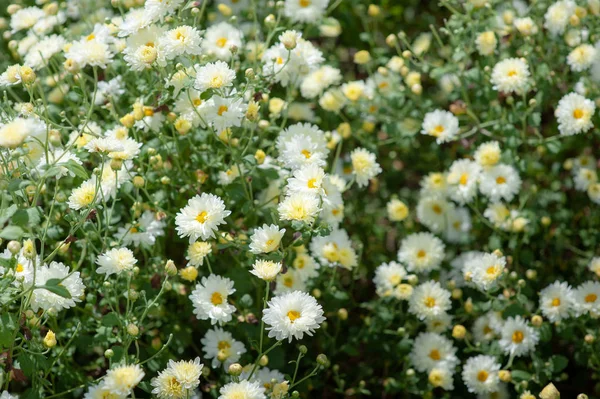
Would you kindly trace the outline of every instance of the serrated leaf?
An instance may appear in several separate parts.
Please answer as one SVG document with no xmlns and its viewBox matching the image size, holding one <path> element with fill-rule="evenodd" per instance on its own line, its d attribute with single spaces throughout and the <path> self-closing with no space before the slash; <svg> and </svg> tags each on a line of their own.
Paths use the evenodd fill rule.
<svg viewBox="0 0 600 399">
<path fill-rule="evenodd" d="M 8 240 L 18 240 L 22 238 L 24 234 L 24 232 L 22 228 L 18 226 L 14 225 L 12 225 L 4 228 L 0 233 L 0 238 L 2 238 Z"/>
<path fill-rule="evenodd" d="M 55 294 L 67 299 L 71 299 L 72 297 L 70 293 L 64 286 L 63 286 L 59 284 L 63 281 L 60 279 L 51 279 L 47 281 L 45 285 L 38 287 L 41 289 L 45 289 Z"/>
<path fill-rule="evenodd" d="M 76 176 L 86 180 L 89 178 L 87 171 L 80 165 L 74 161 L 70 160 L 66 163 L 62 164 L 62 166 L 66 167 L 69 171 L 75 174 Z"/>
</svg>

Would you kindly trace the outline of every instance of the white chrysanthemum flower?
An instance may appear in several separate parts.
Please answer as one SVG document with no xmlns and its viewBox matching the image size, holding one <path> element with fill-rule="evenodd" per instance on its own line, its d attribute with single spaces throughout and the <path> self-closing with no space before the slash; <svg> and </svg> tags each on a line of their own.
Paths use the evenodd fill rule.
<svg viewBox="0 0 600 399">
<path fill-rule="evenodd" d="M 320 195 L 324 193 L 322 186 L 325 175 L 324 169 L 314 164 L 310 164 L 301 167 L 293 172 L 293 177 L 288 180 L 287 190 L 288 189 L 290 193 L 302 193 L 316 195 Z"/>
<path fill-rule="evenodd" d="M 432 270 L 438 269 L 445 255 L 444 251 L 445 247 L 442 241 L 431 233 L 421 232 L 423 233 L 414 233 L 403 239 L 398 252 L 398 260 L 403 264 L 407 265 L 407 270 L 421 273 L 426 273 Z"/>
<path fill-rule="evenodd" d="M 585 282 L 575 289 L 573 294 L 576 314 L 580 316 L 584 314 L 589 314 L 593 317 L 598 317 L 600 314 L 600 282 L 592 281 Z"/>
<path fill-rule="evenodd" d="M 500 144 L 496 141 L 492 141 L 481 144 L 477 149 L 474 154 L 474 158 L 477 163 L 483 168 L 494 166 L 500 161 L 501 153 Z"/>
<path fill-rule="evenodd" d="M 243 36 L 242 32 L 237 29 L 233 26 L 225 22 L 222 22 L 211 26 L 206 30 L 202 44 L 202 49 L 207 53 L 213 55 L 219 60 L 228 61 L 233 56 L 230 50 L 233 45 L 239 49 L 242 48 L 242 42 Z"/>
<path fill-rule="evenodd" d="M 318 236 L 313 238 L 310 245 L 310 249 L 313 255 L 318 258 L 321 264 L 331 266 L 339 265 L 347 269 L 350 269 L 358 265 L 358 261 L 356 253 L 352 247 L 352 243 L 348 236 L 347 232 L 342 229 L 334 230 L 327 236 Z"/>
<path fill-rule="evenodd" d="M 201 67 L 197 70 L 195 84 L 195 88 L 201 92 L 210 89 L 216 89 L 216 90 L 231 86 L 236 77 L 235 71 L 229 68 L 228 64 L 222 61 L 218 61 L 214 63 L 209 63 Z"/>
<path fill-rule="evenodd" d="M 478 35 L 476 39 L 476 46 L 479 53 L 480 54 L 485 56 L 493 54 L 496 48 L 497 42 L 498 42 L 495 33 L 492 31 L 486 31 Z"/>
<path fill-rule="evenodd" d="M 445 197 L 448 193 L 447 176 L 443 173 L 435 172 L 431 172 L 420 181 L 421 190 L 420 191 L 420 197 L 438 196 Z"/>
<path fill-rule="evenodd" d="M 171 60 L 182 55 L 199 55 L 201 52 L 201 45 L 202 39 L 199 30 L 193 27 L 187 25 L 183 25 L 165 32 L 158 41 L 158 45 L 162 56 L 167 60 Z"/>
<path fill-rule="evenodd" d="M 15 266 L 13 270 L 15 278 L 14 284 L 18 285 L 22 283 L 27 286 L 33 281 L 34 265 L 40 265 L 41 260 L 37 254 L 34 258 L 24 256 L 24 254 L 26 251 L 23 247 L 20 252 L 16 256 L 16 262 Z M 14 256 L 8 249 L 4 249 L 6 250 L 0 254 L 0 258 L 9 260 Z"/>
<path fill-rule="evenodd" d="M 200 238 L 204 240 L 215 237 L 215 233 L 218 229 L 218 226 L 225 223 L 224 218 L 232 213 L 225 209 L 225 204 L 221 198 L 212 194 L 203 193 L 189 200 L 186 206 L 180 210 L 175 219 L 176 229 L 180 237 L 189 237 L 190 244 Z"/>
<path fill-rule="evenodd" d="M 319 20 L 324 16 L 329 0 L 285 0 L 284 9 L 284 14 L 294 22 L 300 22 L 313 23 Z"/>
<path fill-rule="evenodd" d="M 121 95 L 125 93 L 125 89 L 123 79 L 124 78 L 120 75 L 108 81 L 102 81 L 98 82 L 98 84 L 95 101 L 95 105 L 100 105 L 104 104 L 107 100 L 112 99 L 117 100 Z"/>
<path fill-rule="evenodd" d="M 119 274 L 123 271 L 127 271 L 132 270 L 137 261 L 132 251 L 127 248 L 114 248 L 99 256 L 96 261 L 99 266 L 95 271 L 100 274 L 105 274 L 105 278 L 112 274 Z"/>
<path fill-rule="evenodd" d="M 524 36 L 529 36 L 537 34 L 538 28 L 534 21 L 529 17 L 525 17 L 521 18 L 515 18 L 514 23 L 515 28 Z"/>
<path fill-rule="evenodd" d="M 157 238 L 164 235 L 164 229 L 166 225 L 165 220 L 159 220 L 158 215 L 147 209 L 135 223 L 119 227 L 115 236 L 119 240 L 121 240 L 124 245 L 132 245 L 136 247 L 142 246 L 149 247 L 155 243 Z"/>
<path fill-rule="evenodd" d="M 290 343 L 293 338 L 302 339 L 305 334 L 312 336 L 314 332 L 325 319 L 322 308 L 312 296 L 299 290 L 274 297 L 267 304 L 267 308 L 263 310 L 263 320 L 267 327 L 269 337 L 274 337 L 278 340 L 288 339 Z"/>
<path fill-rule="evenodd" d="M 192 302 L 194 309 L 194 314 L 201 320 L 205 320 L 210 319 L 212 324 L 228 322 L 232 319 L 232 314 L 235 310 L 235 306 L 228 304 L 228 296 L 236 292 L 233 281 L 227 278 L 212 274 L 207 277 L 202 278 L 201 283 L 197 284 L 189 297 Z"/>
<path fill-rule="evenodd" d="M 364 81 L 350 81 L 345 83 L 341 86 L 341 90 L 346 99 L 355 102 L 363 98 L 371 98 L 373 93 L 370 87 L 368 87 Z M 327 91 L 322 98 L 327 94 Z"/>
<path fill-rule="evenodd" d="M 396 292 L 396 287 L 407 277 L 407 273 L 404 267 L 398 263 L 393 261 L 388 263 L 384 263 L 377 267 L 373 281 L 376 287 L 376 291 L 379 296 L 393 296 Z"/>
<path fill-rule="evenodd" d="M 500 315 L 493 312 L 489 312 L 484 315 L 476 319 L 472 331 L 475 341 L 480 343 L 487 342 L 494 340 L 500 333 L 503 325 L 503 321 Z"/>
<path fill-rule="evenodd" d="M 501 331 L 501 338 L 499 343 L 503 351 L 508 355 L 517 357 L 525 355 L 534 350 L 539 340 L 539 333 L 527 324 L 527 322 L 520 316 L 515 317 L 509 317 L 505 322 Z"/>
<path fill-rule="evenodd" d="M 600 204 L 600 183 L 593 183 L 588 187 L 587 192 L 588 196 L 592 202 L 597 203 L 595 204 Z"/>
<path fill-rule="evenodd" d="M 88 391 L 84 394 L 84 399 L 125 399 L 128 395 L 122 395 L 113 393 L 113 392 L 104 386 L 106 384 L 100 383 L 89 387 Z M 8 399 L 12 399 L 12 397 L 6 398 L 4 396 L 0 396 L 0 399 Z M 18 399 L 15 395 L 14 399 Z M 162 397 L 167 398 L 166 395 Z"/>
<path fill-rule="evenodd" d="M 44 38 L 30 48 L 24 59 L 24 64 L 35 70 L 38 70 L 48 65 L 50 59 L 53 55 L 61 52 L 67 41 L 61 35 L 52 35 Z"/>
<path fill-rule="evenodd" d="M 435 368 L 442 368 L 452 370 L 459 362 L 456 356 L 456 349 L 450 340 L 440 334 L 428 332 L 418 334 L 412 346 L 412 350 L 409 355 L 411 362 L 418 371 L 423 372 L 429 372 Z"/>
<path fill-rule="evenodd" d="M 0 75 L 0 86 L 11 86 L 16 85 L 21 83 L 21 76 L 20 71 L 22 66 L 18 64 L 13 64 L 15 65 L 8 66 L 6 70 Z"/>
<path fill-rule="evenodd" d="M 59 150 L 49 151 L 48 153 L 48 157 L 42 156 L 36 168 L 38 171 L 42 172 L 55 167 L 58 172 L 55 176 L 58 180 L 59 179 L 68 175 L 74 177 L 76 174 L 65 166 L 67 164 L 71 161 L 82 166 L 82 162 L 73 152 L 60 149 Z"/>
<path fill-rule="evenodd" d="M 480 192 L 487 197 L 493 202 L 497 202 L 500 200 L 504 200 L 510 202 L 520 190 L 521 186 L 521 179 L 517 171 L 513 166 L 504 164 L 499 164 L 497 165 L 486 169 L 480 174 L 479 188 Z"/>
<path fill-rule="evenodd" d="M 184 390 L 193 390 L 199 385 L 203 367 L 199 357 L 197 357 L 193 360 L 187 361 L 177 361 L 169 360 L 169 362 L 166 370 L 174 377 Z"/>
<path fill-rule="evenodd" d="M 588 269 L 592 272 L 599 276 L 600 276 L 600 257 L 593 257 L 588 266 Z"/>
<path fill-rule="evenodd" d="M 209 255 L 212 251 L 212 247 L 210 243 L 201 241 L 197 241 L 190 244 L 188 250 L 186 258 L 191 266 L 201 266 L 203 263 L 205 257 Z"/>
<path fill-rule="evenodd" d="M 452 325 L 452 316 L 446 313 L 436 316 L 432 317 L 425 320 L 426 327 L 428 332 L 442 333 L 448 330 Z"/>
<path fill-rule="evenodd" d="M 249 246 L 252 253 L 256 254 L 267 253 L 271 252 L 277 249 L 286 230 L 278 228 L 280 227 L 274 224 L 268 225 L 264 224 L 263 226 L 256 229 L 251 237 L 251 242 Z"/>
<path fill-rule="evenodd" d="M 327 65 L 325 65 L 306 76 L 303 80 L 300 86 L 301 93 L 304 98 L 311 99 L 316 97 L 323 93 L 323 91 L 332 85 L 339 83 L 342 78 L 340 70 Z"/>
<path fill-rule="evenodd" d="M 97 192 L 97 182 L 95 176 L 93 178 L 83 182 L 81 186 L 73 190 L 69 198 L 67 203 L 69 207 L 74 210 L 79 210 L 87 207 L 91 205 L 98 200 L 100 196 Z"/>
<path fill-rule="evenodd" d="M 440 283 L 433 281 L 428 281 L 415 288 L 409 300 L 409 312 L 416 315 L 420 320 L 424 320 L 444 314 L 452 307 L 449 291 L 441 287 Z"/>
<path fill-rule="evenodd" d="M 151 380 L 152 394 L 156 395 L 160 399 L 177 399 L 184 398 L 189 394 L 176 379 L 171 370 L 169 368 L 159 372 L 158 376 Z M 96 399 L 105 399 L 105 397 L 100 397 Z"/>
<path fill-rule="evenodd" d="M 144 10 L 148 17 L 152 21 L 163 20 L 167 16 L 172 14 L 176 12 L 179 7 L 184 3 L 184 0 L 146 0 L 144 6 Z"/>
<path fill-rule="evenodd" d="M 285 130 L 281 132 L 277 140 L 277 148 L 279 152 L 279 158 L 287 168 L 296 169 L 304 165 L 314 164 L 323 167 L 326 163 L 326 158 L 329 152 L 324 133 L 317 127 L 308 123 L 304 124 L 299 123 L 290 126 Z"/>
<path fill-rule="evenodd" d="M 292 264 L 297 275 L 304 281 L 319 276 L 318 270 L 320 266 L 313 258 L 306 253 L 297 253 L 297 254 Z"/>
<path fill-rule="evenodd" d="M 473 282 L 480 290 L 485 291 L 493 287 L 498 279 L 504 271 L 506 266 L 506 258 L 495 253 L 484 253 L 477 256 L 474 256 L 465 262 L 463 269 L 465 280 Z"/>
<path fill-rule="evenodd" d="M 494 89 L 506 93 L 510 93 L 514 92 L 519 93 L 525 90 L 528 84 L 530 74 L 528 65 L 523 59 L 517 58 L 508 58 L 497 63 L 492 70 L 491 81 Z"/>
<path fill-rule="evenodd" d="M 576 6 L 575 2 L 571 0 L 561 0 L 552 4 L 548 9 L 544 17 L 545 17 L 544 27 L 553 35 L 562 34 L 565 30 L 569 22 L 570 17 L 574 14 Z"/>
<path fill-rule="evenodd" d="M 202 349 L 205 354 L 205 358 L 212 359 L 211 367 L 216 368 L 222 365 L 226 369 L 232 364 L 238 362 L 242 354 L 247 353 L 244 344 L 234 339 L 230 333 L 220 328 L 217 327 L 207 331 L 205 335 L 201 340 L 203 346 Z"/>
<path fill-rule="evenodd" d="M 574 303 L 572 290 L 568 283 L 564 282 L 555 281 L 540 292 L 539 306 L 542 313 L 546 318 L 552 322 L 556 322 L 569 317 Z"/>
<path fill-rule="evenodd" d="M 27 7 L 20 9 L 11 16 L 10 22 L 11 32 L 15 33 L 19 31 L 28 29 L 32 27 L 40 20 L 46 17 L 46 13 L 41 9 L 37 7 Z"/>
<path fill-rule="evenodd" d="M 321 51 L 310 42 L 301 38 L 301 34 L 295 31 L 286 31 L 280 38 L 280 42 L 267 49 L 262 57 L 263 67 L 263 73 L 267 78 L 272 79 L 285 87 L 289 85 L 298 86 L 306 76 L 320 66 L 324 59 Z M 296 46 L 289 51 L 281 40 L 285 35 L 294 37 Z"/>
<path fill-rule="evenodd" d="M 593 127 L 592 117 L 596 107 L 594 102 L 576 93 L 569 93 L 560 100 L 555 111 L 555 115 L 558 121 L 560 134 L 568 136 L 585 132 Z"/>
<path fill-rule="evenodd" d="M 319 106 L 325 110 L 330 112 L 339 113 L 340 111 L 347 103 L 345 95 L 343 91 L 337 88 L 327 90 L 323 93 L 319 100 Z"/>
<path fill-rule="evenodd" d="M 114 54 L 110 50 L 109 44 L 100 38 L 96 38 L 93 33 L 75 42 L 70 45 L 65 53 L 65 58 L 72 60 L 81 68 L 89 65 L 99 67 L 105 69 L 112 60 Z"/>
<path fill-rule="evenodd" d="M 472 227 L 471 218 L 468 208 L 452 208 L 448 214 L 448 218 L 446 228 L 444 231 L 444 237 L 448 242 L 455 243 L 467 242 L 469 238 L 469 233 Z"/>
<path fill-rule="evenodd" d="M 274 292 L 277 296 L 278 295 L 295 291 L 307 291 L 306 282 L 302 274 L 295 269 L 290 268 L 285 273 L 276 275 L 276 286 Z"/>
<path fill-rule="evenodd" d="M 404 220 L 408 217 L 409 211 L 408 207 L 403 201 L 394 198 L 387 203 L 386 208 L 387 213 L 388 217 L 391 221 L 398 222 Z"/>
<path fill-rule="evenodd" d="M 265 281 L 269 282 L 274 280 L 282 269 L 282 265 L 281 262 L 276 262 L 268 260 L 256 260 L 250 273 L 256 276 Z"/>
<path fill-rule="evenodd" d="M 500 381 L 498 374 L 501 366 L 493 356 L 483 355 L 479 355 L 469 358 L 466 362 L 463 368 L 462 377 L 465 384 L 470 392 L 477 394 L 481 394 L 493 392 L 498 388 Z"/>
<path fill-rule="evenodd" d="M 42 137 L 46 132 L 46 124 L 39 120 L 34 118 L 26 118 L 16 117 L 11 121 L 0 125 L 0 147 L 11 148 L 16 148 L 25 142 L 29 138 Z"/>
<path fill-rule="evenodd" d="M 307 223 L 312 223 L 317 215 L 320 211 L 320 202 L 319 197 L 311 194 L 303 193 L 290 193 L 278 206 L 279 217 L 282 220 L 301 221 Z"/>
<path fill-rule="evenodd" d="M 588 44 L 584 44 L 580 45 L 571 51 L 567 57 L 567 63 L 570 67 L 572 71 L 577 72 L 581 72 L 590 68 L 596 59 L 597 51 L 595 47 Z"/>
<path fill-rule="evenodd" d="M 119 30 L 118 37 L 126 37 L 136 33 L 140 30 L 145 28 L 149 26 L 152 22 L 151 17 L 146 13 L 144 9 L 140 8 L 131 8 L 125 16 L 124 20 L 119 26 Z"/>
<path fill-rule="evenodd" d="M 450 370 L 444 367 L 445 368 L 436 368 L 432 369 L 429 373 L 428 378 L 429 383 L 435 387 L 439 387 L 447 391 L 454 390 L 453 379 L 453 370 Z"/>
<path fill-rule="evenodd" d="M 370 180 L 382 172 L 381 166 L 377 163 L 375 154 L 372 153 L 363 148 L 355 148 L 350 155 L 353 169 L 353 174 L 356 178 L 356 181 L 359 187 L 363 187 L 368 186 Z"/>
<path fill-rule="evenodd" d="M 431 136 L 436 138 L 436 142 L 439 144 L 450 141 L 455 139 L 459 130 L 459 120 L 451 113 L 444 110 L 436 110 L 427 113 L 424 118 L 421 132 L 422 134 Z"/>
<path fill-rule="evenodd" d="M 220 133 L 231 127 L 240 127 L 246 108 L 242 98 L 226 98 L 214 95 L 210 100 L 206 102 L 206 107 L 204 111 L 206 121 L 215 129 L 217 133 Z"/>
<path fill-rule="evenodd" d="M 420 222 L 433 232 L 440 233 L 446 229 L 449 216 L 454 210 L 455 206 L 442 197 L 436 196 L 427 196 L 421 198 L 417 206 L 417 216 Z"/>
<path fill-rule="evenodd" d="M 266 399 L 265 393 L 265 387 L 260 386 L 259 382 L 250 382 L 246 380 L 243 380 L 239 382 L 231 382 L 222 387 L 219 392 L 220 394 L 218 398 L 219 399 Z"/>
<path fill-rule="evenodd" d="M 448 172 L 447 179 L 449 194 L 450 198 L 460 204 L 464 204 L 469 203 L 473 200 L 477 193 L 477 185 L 481 172 L 481 167 L 476 163 L 467 159 L 461 159 L 453 162 Z"/>
<path fill-rule="evenodd" d="M 50 264 L 39 267 L 35 274 L 35 285 L 40 287 L 45 285 L 51 280 L 60 280 L 59 286 L 64 288 L 68 291 L 69 297 L 62 296 L 43 288 L 37 288 L 33 290 L 30 305 L 34 313 L 40 309 L 47 310 L 52 308 L 58 312 L 75 306 L 77 302 L 81 302 L 80 298 L 84 293 L 85 287 L 80 276 L 79 272 L 70 273 L 70 268 L 59 262 L 51 262 Z"/>
<path fill-rule="evenodd" d="M 142 368 L 138 364 L 134 365 L 126 365 L 118 366 L 108 370 L 102 386 L 112 394 L 117 395 L 129 396 L 133 390 L 142 380 L 145 374 Z"/>
</svg>

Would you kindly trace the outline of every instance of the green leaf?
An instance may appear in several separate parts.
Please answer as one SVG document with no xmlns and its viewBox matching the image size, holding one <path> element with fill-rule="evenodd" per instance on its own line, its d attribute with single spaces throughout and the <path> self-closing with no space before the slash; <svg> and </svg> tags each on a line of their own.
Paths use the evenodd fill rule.
<svg viewBox="0 0 600 399">
<path fill-rule="evenodd" d="M 554 373 L 558 373 L 565 369 L 567 366 L 569 361 L 568 358 L 562 355 L 553 355 L 551 359 L 553 366 L 553 371 Z"/>
<path fill-rule="evenodd" d="M 13 223 L 14 224 L 18 226 L 24 227 L 28 225 L 29 219 L 29 215 L 26 209 L 19 209 L 12 217 L 11 219 Z"/>
<path fill-rule="evenodd" d="M 14 332 L 17 328 L 16 321 L 15 323 L 16 318 L 14 315 L 7 313 L 0 315 L 0 348 L 8 348 L 12 343 L 13 336 Z"/>
<path fill-rule="evenodd" d="M 512 317 L 520 315 L 525 315 L 526 311 L 522 306 L 516 303 L 509 305 L 503 312 L 503 317 L 505 318 Z"/>
<path fill-rule="evenodd" d="M 120 322 L 118 316 L 114 313 L 109 313 L 102 317 L 102 318 L 101 322 L 103 326 L 110 327 L 116 326 L 120 324 Z"/>
<path fill-rule="evenodd" d="M 530 380 L 532 376 L 530 373 L 520 370 L 512 370 L 511 373 L 512 379 L 515 381 L 528 381 Z"/>
<path fill-rule="evenodd" d="M 49 279 L 44 286 L 40 286 L 39 288 L 48 290 L 49 291 L 64 298 L 71 299 L 72 297 L 70 293 L 64 286 L 60 285 L 62 281 L 61 279 Z"/>
<path fill-rule="evenodd" d="M 89 177 L 86 170 L 80 165 L 74 161 L 70 159 L 67 163 L 61 164 L 77 176 L 85 180 L 87 180 Z"/>
<path fill-rule="evenodd" d="M 0 238 L 2 238 L 8 240 L 18 240 L 22 238 L 24 234 L 24 232 L 22 228 L 18 226 L 12 225 L 3 229 L 0 233 Z"/>
</svg>

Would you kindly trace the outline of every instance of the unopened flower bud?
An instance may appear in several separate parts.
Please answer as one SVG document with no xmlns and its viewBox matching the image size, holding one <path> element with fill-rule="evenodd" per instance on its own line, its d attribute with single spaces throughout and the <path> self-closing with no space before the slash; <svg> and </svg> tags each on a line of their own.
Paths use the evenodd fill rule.
<svg viewBox="0 0 600 399">
<path fill-rule="evenodd" d="M 543 318 L 539 315 L 534 315 L 531 319 L 531 321 L 532 325 L 536 327 L 540 327 L 541 326 L 543 322 Z"/>
<path fill-rule="evenodd" d="M 8 243 L 7 248 L 12 255 L 14 255 L 18 254 L 21 249 L 21 243 L 15 240 L 13 240 Z"/>
<path fill-rule="evenodd" d="M 191 282 L 195 281 L 198 276 L 198 270 L 193 266 L 188 266 L 180 271 L 180 274 L 181 278 L 187 281 Z"/>
<path fill-rule="evenodd" d="M 318 364 L 325 367 L 328 363 L 328 359 L 326 355 L 324 354 L 319 354 L 316 359 Z"/>
<path fill-rule="evenodd" d="M 466 328 L 462 325 L 456 325 L 453 327 L 452 334 L 453 338 L 460 340 L 464 339 L 466 334 Z"/>
<path fill-rule="evenodd" d="M 175 276 L 177 273 L 177 268 L 172 260 L 168 260 L 166 263 L 165 268 L 167 275 L 171 276 Z"/>
<path fill-rule="evenodd" d="M 338 317 L 343 321 L 347 320 L 348 316 L 348 312 L 347 309 L 343 308 L 340 308 L 338 311 Z"/>
<path fill-rule="evenodd" d="M 299 348 L 299 352 L 304 355 L 305 354 L 308 352 L 308 348 L 304 345 L 301 345 Z"/>
<path fill-rule="evenodd" d="M 259 365 L 262 367 L 264 367 L 268 365 L 269 361 L 269 359 L 267 355 L 263 355 L 260 359 L 259 361 Z"/>
<path fill-rule="evenodd" d="M 104 357 L 108 359 L 112 358 L 114 355 L 114 351 L 111 349 L 107 349 L 104 353 Z"/>
<path fill-rule="evenodd" d="M 512 375 L 511 377 L 511 372 L 508 370 L 500 370 L 498 373 L 499 379 L 502 381 L 507 383 L 511 381 Z"/>
<path fill-rule="evenodd" d="M 553 383 L 548 383 L 550 384 L 546 385 L 540 393 L 539 396 L 542 399 L 560 399 L 560 393 L 554 385 Z"/>
<path fill-rule="evenodd" d="M 46 334 L 43 340 L 43 344 L 48 348 L 52 348 L 52 347 L 56 346 L 57 342 L 55 335 L 55 333 L 51 330 L 49 330 Z"/>
<path fill-rule="evenodd" d="M 131 323 L 127 325 L 127 333 L 132 336 L 137 336 L 139 333 L 139 329 L 135 324 Z"/>
<path fill-rule="evenodd" d="M 242 373 L 243 369 L 241 365 L 238 363 L 234 363 L 230 365 L 228 369 L 228 373 L 233 376 L 238 376 Z"/>
</svg>

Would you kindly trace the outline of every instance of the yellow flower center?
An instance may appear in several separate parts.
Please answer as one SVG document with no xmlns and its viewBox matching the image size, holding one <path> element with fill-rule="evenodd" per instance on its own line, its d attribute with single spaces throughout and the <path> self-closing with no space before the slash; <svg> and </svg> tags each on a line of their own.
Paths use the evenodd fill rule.
<svg viewBox="0 0 600 399">
<path fill-rule="evenodd" d="M 20 273 L 24 271 L 24 267 L 21 263 L 17 264 L 16 268 L 16 272 Z"/>
<path fill-rule="evenodd" d="M 310 6 L 311 4 L 311 0 L 299 0 L 299 4 L 300 6 L 305 8 Z"/>
<path fill-rule="evenodd" d="M 579 119 L 583 117 L 584 115 L 584 111 L 581 109 L 578 108 L 573 111 L 573 116 L 575 119 Z"/>
<path fill-rule="evenodd" d="M 420 258 L 421 259 L 426 257 L 426 251 L 421 249 L 417 253 L 417 258 Z"/>
<path fill-rule="evenodd" d="M 588 303 L 592 303 L 596 301 L 597 299 L 597 295 L 592 293 L 590 294 L 588 294 L 585 298 L 585 302 Z"/>
<path fill-rule="evenodd" d="M 518 344 L 519 344 L 523 341 L 524 337 L 523 331 L 517 330 L 513 332 L 512 337 L 512 342 Z"/>
<path fill-rule="evenodd" d="M 217 346 L 219 350 L 229 349 L 231 346 L 229 342 L 227 341 L 219 341 Z"/>
<path fill-rule="evenodd" d="M 223 84 L 224 83 L 222 77 L 220 76 L 215 76 L 211 79 L 210 83 L 210 87 L 213 88 L 220 88 Z"/>
<path fill-rule="evenodd" d="M 484 325 L 483 331 L 485 335 L 492 333 L 493 331 L 487 324 L 485 327 Z"/>
<path fill-rule="evenodd" d="M 317 187 L 316 183 L 317 179 L 313 178 L 309 180 L 307 184 L 308 188 L 315 189 L 313 188 L 317 188 Z"/>
<path fill-rule="evenodd" d="M 228 111 L 228 107 L 224 105 L 220 105 L 222 106 L 219 106 L 217 113 L 220 116 L 222 116 L 224 112 Z"/>
<path fill-rule="evenodd" d="M 178 31 L 176 34 L 176 40 L 183 41 L 185 40 L 185 36 L 182 32 Z"/>
<path fill-rule="evenodd" d="M 438 361 L 441 359 L 441 355 L 439 351 L 437 349 L 433 349 L 429 354 L 429 357 L 433 360 Z"/>
<path fill-rule="evenodd" d="M 285 277 L 283 280 L 283 283 L 286 287 L 291 288 L 293 285 L 293 278 L 289 277 Z"/>
<path fill-rule="evenodd" d="M 223 302 L 223 296 L 218 292 L 214 292 L 211 296 L 211 303 L 216 306 L 222 304 Z"/>
<path fill-rule="evenodd" d="M 430 308 L 434 307 L 436 305 L 436 301 L 435 298 L 431 297 L 426 297 L 423 302 L 425 305 L 426 306 Z"/>
<path fill-rule="evenodd" d="M 287 312 L 287 316 L 292 323 L 296 320 L 301 316 L 300 312 L 293 310 L 291 310 Z"/>
<path fill-rule="evenodd" d="M 516 76 L 518 74 L 516 70 L 510 70 L 509 72 L 508 70 L 507 76 L 510 77 Z"/>
<path fill-rule="evenodd" d="M 551 303 L 553 307 L 555 307 L 560 306 L 561 302 L 562 301 L 558 298 L 554 298 Z"/>
<path fill-rule="evenodd" d="M 227 43 L 227 38 L 223 37 L 221 37 L 216 41 L 216 45 L 221 48 L 223 48 Z"/>
<path fill-rule="evenodd" d="M 463 186 L 467 184 L 469 176 L 467 173 L 463 173 L 460 178 L 459 181 L 460 185 L 464 185 Z"/>
<path fill-rule="evenodd" d="M 277 57 L 276 59 L 276 63 L 279 65 L 283 64 L 284 61 L 282 57 Z"/>
<path fill-rule="evenodd" d="M 199 222 L 200 223 L 205 223 L 208 215 L 206 211 L 202 211 L 196 216 L 195 220 Z"/>
<path fill-rule="evenodd" d="M 193 100 L 193 105 L 197 107 L 201 105 L 203 101 L 201 100 L 203 99 L 198 98 Z"/>
<path fill-rule="evenodd" d="M 483 370 L 480 370 L 477 375 L 477 379 L 481 382 L 485 382 L 487 379 L 489 375 L 487 371 Z"/>
<path fill-rule="evenodd" d="M 442 209 L 438 204 L 434 204 L 432 207 L 433 212 L 439 215 L 442 214 Z"/>
<path fill-rule="evenodd" d="M 301 152 L 307 160 L 308 159 L 312 156 L 311 152 L 305 149 L 301 151 Z"/>
<path fill-rule="evenodd" d="M 436 125 L 431 131 L 431 134 L 436 137 L 440 136 L 444 131 L 445 130 L 444 126 L 440 125 Z"/>
<path fill-rule="evenodd" d="M 504 184 L 506 183 L 506 179 L 504 177 L 500 176 L 496 178 L 496 183 L 499 184 Z"/>
<path fill-rule="evenodd" d="M 95 34 L 91 33 L 93 34 L 91 34 L 86 37 L 86 41 L 90 41 L 94 39 L 95 39 L 96 35 L 95 37 Z"/>
<path fill-rule="evenodd" d="M 395 275 L 390 276 L 389 281 L 391 284 L 396 285 L 401 282 L 401 276 L 397 274 L 393 274 Z"/>
</svg>

